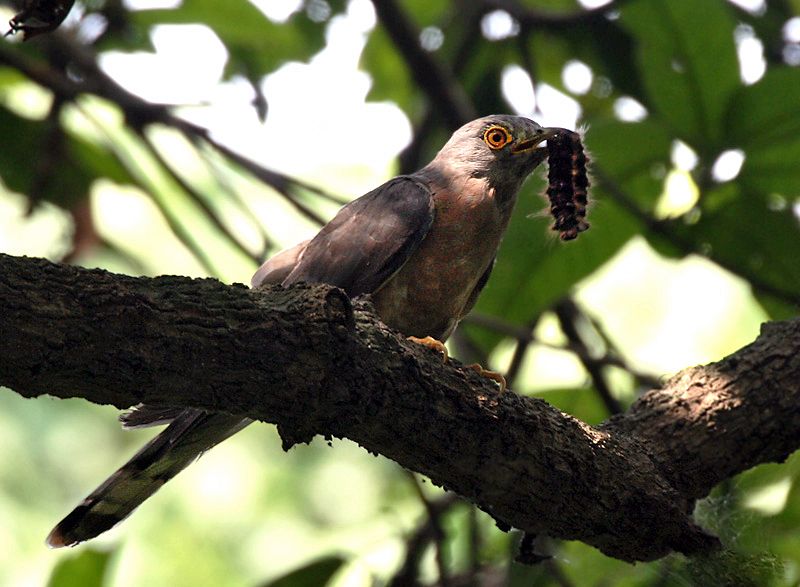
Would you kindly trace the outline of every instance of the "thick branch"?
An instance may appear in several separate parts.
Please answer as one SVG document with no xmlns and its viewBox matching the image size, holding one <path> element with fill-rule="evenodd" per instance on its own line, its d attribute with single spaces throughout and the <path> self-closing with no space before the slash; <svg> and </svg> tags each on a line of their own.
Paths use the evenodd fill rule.
<svg viewBox="0 0 800 587">
<path fill-rule="evenodd" d="M 755 342 L 718 362 L 685 370 L 675 376 L 661 389 L 648 392 L 622 417 L 613 418 L 603 428 L 613 434 L 635 434 L 649 446 L 653 459 L 662 469 L 673 486 L 690 499 L 704 497 L 722 480 L 764 462 L 783 462 L 800 444 L 800 317 L 790 321 L 764 324 L 761 335 Z"/>
<path fill-rule="evenodd" d="M 142 402 L 190 406 L 242 415 L 278 424 L 286 444 L 309 440 L 316 434 L 347 437 L 464 496 L 492 514 L 499 522 L 531 532 L 584 541 L 624 560 L 649 560 L 675 550 L 690 554 L 716 544 L 689 519 L 692 502 L 724 478 L 760 462 L 783 458 L 799 444 L 800 320 L 765 328 L 762 338 L 722 362 L 682 373 L 666 389 L 649 392 L 628 412 L 595 429 L 536 399 L 498 393 L 493 383 L 453 362 L 444 366 L 436 354 L 385 328 L 362 302 L 353 303 L 339 290 L 324 285 L 253 291 L 243 287 L 178 277 L 134 278 L 0 255 L 0 382 L 25 396 L 79 397 L 123 407 Z"/>
</svg>

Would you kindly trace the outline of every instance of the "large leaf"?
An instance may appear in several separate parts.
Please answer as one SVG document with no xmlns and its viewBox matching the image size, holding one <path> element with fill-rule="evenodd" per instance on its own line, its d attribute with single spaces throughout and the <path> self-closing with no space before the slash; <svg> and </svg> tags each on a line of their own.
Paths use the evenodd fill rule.
<svg viewBox="0 0 800 587">
<path fill-rule="evenodd" d="M 800 70 L 780 67 L 771 71 L 755 85 L 741 89 L 732 102 L 728 118 L 728 143 L 743 150 L 746 158 L 738 179 L 747 191 L 765 194 L 776 193 L 792 198 L 800 195 L 800 166 L 796 165 L 800 157 L 800 117 L 798 113 L 798 97 L 800 93 Z"/>
<path fill-rule="evenodd" d="M 384 30 L 379 28 L 370 34 L 366 45 L 362 53 L 360 65 L 367 71 L 372 79 L 372 83 L 367 99 L 374 101 L 392 101 L 409 114 L 411 114 L 415 87 L 411 79 L 406 63 L 396 51 L 393 44 Z"/>
<path fill-rule="evenodd" d="M 53 135 L 53 130 L 48 122 L 21 117 L 0 106 L 0 127 L 9 141 L 9 148 L 0 149 L 0 178 L 9 189 L 22 193 L 30 193 L 35 186 L 41 190 L 39 196 L 66 209 L 71 209 L 74 203 L 85 198 L 92 183 L 97 178 L 106 177 L 118 183 L 130 183 L 130 178 L 127 172 L 114 158 L 111 154 L 95 145 L 61 130 L 59 136 Z"/>
<path fill-rule="evenodd" d="M 18 116 L 10 111 L 0 107 L 0 127 L 9 142 L 9 146 L 0 150 L 0 177 L 9 189 L 24 194 L 30 193 L 34 189 L 41 190 L 40 196 L 67 209 L 71 209 L 74 203 L 86 197 L 92 178 L 90 173 L 82 166 L 73 164 L 70 160 L 70 142 L 65 134 L 54 134 L 49 124 L 40 120 L 32 120 Z"/>
<path fill-rule="evenodd" d="M 525 0 L 521 3 L 542 12 L 555 15 L 560 14 L 571 15 L 580 12 L 582 9 L 581 5 L 575 0 Z"/>
<path fill-rule="evenodd" d="M 668 167 L 671 145 L 671 139 L 665 127 L 657 121 L 647 120 L 637 123 L 622 123 L 611 120 L 605 120 L 593 125 L 587 137 L 587 141 L 592 159 L 596 160 L 598 168 L 620 186 L 632 200 L 648 211 L 652 211 L 663 188 L 663 171 Z"/>
<path fill-rule="evenodd" d="M 731 95 L 741 83 L 733 36 L 735 23 L 726 4 L 718 0 L 673 0 L 665 1 L 637 0 L 624 6 L 621 17 L 623 24 L 637 41 L 639 65 L 648 96 L 647 105 L 669 124 L 673 132 L 706 154 L 718 151 L 724 134 L 725 113 Z"/>
<path fill-rule="evenodd" d="M 55 566 L 46 587 L 102 587 L 104 583 L 104 578 L 109 561 L 111 553 L 98 551 L 87 549 L 74 556 L 63 559 Z"/>
<path fill-rule="evenodd" d="M 791 140 L 800 135 L 800 113 L 798 109 L 798 96 L 800 96 L 800 70 L 794 68 L 782 67 L 771 69 L 754 85 L 741 87 L 733 96 L 725 125 L 729 146 L 742 147 L 766 147 L 782 141 Z M 792 159 L 786 159 L 787 166 L 797 167 Z"/>
<path fill-rule="evenodd" d="M 726 185 L 706 196 L 713 202 L 717 199 L 717 205 L 703 213 L 699 222 L 691 227 L 690 233 L 696 244 L 697 250 L 709 250 L 709 257 L 756 283 L 756 288 L 768 293 L 774 290 L 778 298 L 787 301 L 794 299 L 796 303 L 800 302 L 800 264 L 791 252 L 800 251 L 800 222 L 789 207 L 778 209 L 770 206 L 767 198 L 760 194 L 746 191 L 738 192 L 735 185 Z"/>
<path fill-rule="evenodd" d="M 214 31 L 225 45 L 230 55 L 226 74 L 242 73 L 251 79 L 258 79 L 290 60 L 306 60 L 324 47 L 324 24 L 313 20 L 307 11 L 298 11 L 285 23 L 275 23 L 268 18 L 250 2 L 239 0 L 220 2 L 213 0 L 185 0 L 178 9 L 156 9 L 131 12 L 131 20 L 139 27 L 149 27 L 159 24 L 185 24 L 196 23 L 205 24 Z"/>
<path fill-rule="evenodd" d="M 533 395 L 542 399 L 564 412 L 592 425 L 596 425 L 607 419 L 610 415 L 598 392 L 593 388 L 575 388 L 571 389 L 556 389 L 537 392 Z"/>
<path fill-rule="evenodd" d="M 295 570 L 280 578 L 268 583 L 263 587 L 323 587 L 341 567 L 346 562 L 343 558 L 336 556 L 330 556 L 312 562 L 305 566 Z"/>
<path fill-rule="evenodd" d="M 744 188 L 757 193 L 768 194 L 773 193 L 789 197 L 789 202 L 800 195 L 800 167 L 797 163 L 800 159 L 800 135 L 791 140 L 777 140 L 772 144 L 744 149 L 746 159 L 739 176 L 739 180 Z"/>
<path fill-rule="evenodd" d="M 627 94 L 643 102 L 644 91 L 640 73 L 635 60 L 635 39 L 617 21 L 604 18 L 564 29 L 564 37 L 570 41 L 570 58 L 582 60 L 591 67 L 595 76 L 602 76 L 610 80 L 618 94 Z M 581 100 L 585 102 L 591 95 L 590 93 Z"/>
</svg>

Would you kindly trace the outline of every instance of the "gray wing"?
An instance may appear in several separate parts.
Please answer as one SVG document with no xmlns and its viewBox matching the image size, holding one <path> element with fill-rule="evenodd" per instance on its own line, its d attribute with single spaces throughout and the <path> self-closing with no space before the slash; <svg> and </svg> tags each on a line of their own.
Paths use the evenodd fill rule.
<svg viewBox="0 0 800 587">
<path fill-rule="evenodd" d="M 292 247 L 282 250 L 271 257 L 256 271 L 251 280 L 251 287 L 255 289 L 260 286 L 266 284 L 279 284 L 289 275 L 303 254 L 307 245 L 311 241 L 307 240 Z"/>
<path fill-rule="evenodd" d="M 376 291 L 401 268 L 428 233 L 434 218 L 434 206 L 432 194 L 426 185 L 410 176 L 399 176 L 347 205 L 308 243 L 294 268 L 283 281 L 284 285 L 298 282 L 327 283 L 344 289 L 351 297 Z"/>
</svg>

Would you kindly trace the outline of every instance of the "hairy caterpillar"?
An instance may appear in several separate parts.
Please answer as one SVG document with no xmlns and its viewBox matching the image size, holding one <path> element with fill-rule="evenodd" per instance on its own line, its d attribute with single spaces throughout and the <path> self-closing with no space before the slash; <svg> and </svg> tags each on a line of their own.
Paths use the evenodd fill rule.
<svg viewBox="0 0 800 587">
<path fill-rule="evenodd" d="M 586 167 L 587 160 L 579 134 L 565 129 L 547 141 L 548 149 L 548 187 L 546 193 L 550 202 L 550 212 L 555 221 L 553 230 L 559 231 L 561 240 L 572 240 L 591 226 L 585 219 L 588 200 L 587 192 L 589 184 Z"/>
</svg>

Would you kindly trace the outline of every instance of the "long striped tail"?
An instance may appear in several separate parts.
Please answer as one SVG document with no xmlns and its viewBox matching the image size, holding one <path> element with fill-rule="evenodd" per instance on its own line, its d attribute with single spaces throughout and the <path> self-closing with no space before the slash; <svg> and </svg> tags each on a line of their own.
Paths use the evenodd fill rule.
<svg viewBox="0 0 800 587">
<path fill-rule="evenodd" d="M 47 538 L 47 544 L 53 548 L 71 546 L 95 537 L 111 528 L 124 519 L 163 485 L 194 461 L 204 452 L 250 424 L 251 420 L 227 415 L 188 409 L 181 412 L 164 431 L 149 442 L 124 465 L 104 482 L 54 528 Z"/>
</svg>

